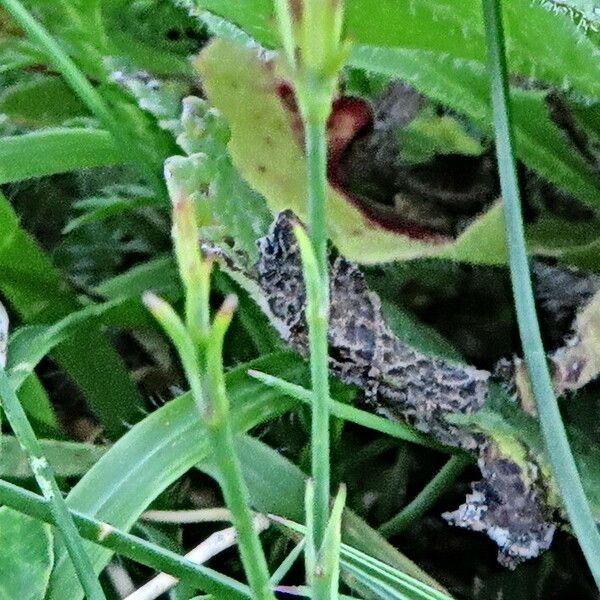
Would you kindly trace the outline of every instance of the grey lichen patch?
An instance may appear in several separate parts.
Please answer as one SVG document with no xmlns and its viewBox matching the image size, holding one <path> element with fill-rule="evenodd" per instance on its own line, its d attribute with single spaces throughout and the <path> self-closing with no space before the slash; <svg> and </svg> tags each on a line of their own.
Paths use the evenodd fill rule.
<svg viewBox="0 0 600 600">
<path fill-rule="evenodd" d="M 377 411 L 392 419 L 406 421 L 445 444 L 471 451 L 477 456 L 483 479 L 473 485 L 473 490 L 459 510 L 446 515 L 448 522 L 486 533 L 499 547 L 499 561 L 509 566 L 539 554 L 551 544 L 555 526 L 546 516 L 547 497 L 538 482 L 538 471 L 534 463 L 523 459 L 522 446 L 516 453 L 510 444 L 498 445 L 493 439 L 493 432 L 469 425 L 469 415 L 477 414 L 488 401 L 492 376 L 489 372 L 424 354 L 400 340 L 385 322 L 379 297 L 369 289 L 363 275 L 356 265 L 339 256 L 332 259 L 330 265 L 329 360 L 331 372 L 347 383 L 357 385 L 363 390 L 365 401 Z M 308 333 L 305 311 L 306 297 L 300 253 L 293 229 L 300 222 L 292 212 L 286 211 L 278 215 L 268 235 L 258 240 L 259 258 L 254 266 L 243 265 L 241 258 L 218 248 L 204 247 L 252 296 L 270 319 L 283 339 L 304 356 L 308 356 Z"/>
<path fill-rule="evenodd" d="M 552 520 L 544 514 L 543 490 L 539 485 L 537 468 L 535 464 L 520 465 L 503 454 L 494 443 L 487 443 L 481 448 L 478 463 L 484 479 L 472 484 L 472 492 L 467 495 L 466 502 L 455 511 L 444 513 L 443 517 L 452 524 L 469 529 L 486 533 L 499 547 L 498 559 L 501 564 L 510 568 L 514 568 L 523 561 L 537 556 L 550 547 L 556 527 Z"/>
<path fill-rule="evenodd" d="M 367 402 L 393 418 L 407 420 L 420 430 L 434 435 L 440 442 L 472 450 L 477 449 L 479 436 L 448 423 L 444 418 L 445 414 L 458 412 L 466 414 L 479 409 L 485 403 L 489 373 L 467 366 L 427 356 L 399 341 L 384 320 L 379 297 L 368 289 L 365 279 L 357 266 L 342 257 L 336 257 L 330 265 L 330 288 L 329 341 L 331 370 L 345 382 L 357 385 L 364 390 Z M 308 350 L 308 334 L 305 315 L 305 291 L 300 253 L 293 231 L 297 219 L 291 212 L 283 212 L 278 217 L 269 234 L 258 241 L 260 257 L 255 269 L 256 282 L 267 300 L 270 317 L 284 326 L 279 328 L 286 342 L 306 356 Z"/>
</svg>

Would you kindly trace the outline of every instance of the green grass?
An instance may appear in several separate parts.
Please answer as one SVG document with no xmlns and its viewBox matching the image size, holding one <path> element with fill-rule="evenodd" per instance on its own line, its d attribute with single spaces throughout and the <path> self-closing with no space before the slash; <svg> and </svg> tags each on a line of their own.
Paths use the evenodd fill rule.
<svg viewBox="0 0 600 600">
<path fill-rule="evenodd" d="M 570 521 L 597 585 L 600 587 L 600 532 L 595 522 L 578 473 L 554 392 L 543 344 L 535 304 L 533 286 L 528 262 L 519 185 L 514 156 L 502 15 L 499 0 L 483 0 L 488 49 L 488 67 L 490 78 L 499 171 L 506 217 L 506 227 L 509 250 L 511 278 L 519 329 L 526 361 L 548 455 Z"/>
<path fill-rule="evenodd" d="M 446 0 L 385 3 L 374 0 L 290 3 L 286 0 L 143 0 L 64 0 L 54 3 L 0 0 L 0 298 L 10 317 L 6 370 L 0 371 L 0 502 L 3 519 L 11 519 L 0 554 L 0 597 L 13 597 L 15 582 L 27 582 L 19 593 L 33 600 L 118 597 L 106 567 L 116 559 L 137 589 L 157 570 L 181 579 L 169 598 L 183 600 L 209 593 L 212 598 L 272 600 L 278 592 L 320 600 L 343 598 L 423 600 L 575 597 L 595 599 L 600 581 L 598 392 L 592 384 L 559 405 L 542 338 L 551 338 L 551 327 L 537 315 L 530 271 L 531 249 L 561 265 L 598 273 L 600 100 L 598 42 L 588 12 L 558 11 L 552 2 L 483 0 L 483 6 Z M 502 458 L 526 467 L 548 515 L 567 529 L 545 554 L 512 572 L 496 566 L 492 542 L 479 533 L 461 534 L 438 518 L 459 503 L 477 473 L 477 455 L 439 441 L 434 430 L 417 430 L 399 408 L 381 410 L 376 392 L 365 404 L 359 391 L 332 378 L 329 368 L 329 254 L 337 255 L 331 239 L 364 269 L 371 289 L 380 294 L 387 322 L 401 341 L 430 356 L 443 355 L 490 370 L 500 357 L 523 353 L 538 416 L 536 420 L 494 387 L 485 410 L 455 419 L 456 425 L 486 435 Z M 503 203 L 472 217 L 464 237 L 444 247 L 412 240 L 401 230 L 383 233 L 348 200 L 330 165 L 331 134 L 327 123 L 343 85 L 372 102 L 397 77 L 425 95 L 429 114 L 444 114 L 477 151 L 496 152 Z M 294 206 L 306 217 L 306 228 L 296 225 L 306 291 L 306 358 L 289 352 L 255 302 L 256 287 L 236 269 L 259 256 L 255 240 L 267 234 L 274 212 Z M 227 505 L 238 534 L 236 549 L 206 565 L 193 565 L 182 556 L 213 533 L 212 524 L 147 524 L 139 519 L 147 508 L 175 511 Z M 518 162 L 567 196 L 556 211 L 521 184 Z M 212 35 L 238 43 L 214 47 L 202 70 L 203 99 L 189 57 L 207 45 Z M 227 247 L 232 264 L 222 269 L 204 255 L 200 241 Z M 278 63 L 266 68 L 254 55 L 258 45 L 280 51 Z M 592 319 L 580 333 L 591 356 L 600 336 Z M 271 526 L 259 536 L 254 526 L 254 512 L 268 514 Z M 399 133 L 410 157 L 420 156 L 417 139 Z M 283 104 L 277 94 L 283 78 L 296 90 Z M 562 122 L 549 110 L 558 95 L 566 113 Z M 522 348 L 509 338 L 518 323 Z M 510 272 L 514 298 L 504 292 Z M 253 77 L 239 77 L 241 63 Z M 506 241 L 499 235 L 506 218 Z"/>
</svg>

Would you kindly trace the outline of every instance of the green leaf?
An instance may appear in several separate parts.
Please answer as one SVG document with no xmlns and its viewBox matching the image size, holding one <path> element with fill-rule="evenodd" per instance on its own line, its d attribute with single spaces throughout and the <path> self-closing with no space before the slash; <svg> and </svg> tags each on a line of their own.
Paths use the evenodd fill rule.
<svg viewBox="0 0 600 600">
<path fill-rule="evenodd" d="M 36 375 L 32 374 L 23 382 L 19 391 L 19 399 L 25 411 L 31 420 L 33 429 L 38 437 L 61 438 L 62 436 L 59 423 L 48 395 L 42 384 Z"/>
<path fill-rule="evenodd" d="M 306 216 L 306 168 L 304 154 L 276 91 L 279 74 L 276 66 L 266 67 L 252 50 L 221 39 L 204 50 L 197 64 L 202 74 L 208 98 L 226 116 L 231 130 L 230 153 L 236 166 L 247 181 L 265 197 L 273 213 L 291 207 L 301 218 Z M 486 264 L 502 264 L 507 260 L 502 208 L 497 203 L 472 223 L 454 242 L 426 243 L 383 229 L 367 219 L 349 200 L 330 186 L 329 195 L 329 221 L 330 235 L 342 254 L 355 261 L 366 264 L 422 256 L 433 256 Z M 361 46 L 354 49 L 349 62 L 355 66 L 406 80 L 427 95 L 470 117 L 481 127 L 491 133 L 491 112 L 485 67 L 472 61 L 460 61 L 425 51 Z M 537 91 L 515 90 L 514 105 L 518 152 L 522 160 L 549 180 L 600 211 L 600 178 L 549 117 L 545 93 Z"/>
<path fill-rule="evenodd" d="M 455 347 L 436 330 L 432 327 L 422 322 L 414 316 L 391 301 L 386 299 L 381 299 L 382 309 L 385 321 L 400 340 L 406 344 L 426 354 L 451 359 L 455 361 L 461 361 L 462 357 Z"/>
<path fill-rule="evenodd" d="M 53 563 L 52 531 L 51 526 L 5 507 L 0 507 L 0 600 L 44 600 Z"/>
<path fill-rule="evenodd" d="M 85 322 L 99 316 L 113 307 L 115 303 L 109 303 L 93 305 L 71 313 L 66 317 L 51 326 L 29 326 L 18 329 L 9 340 L 9 345 L 7 365 L 12 385 L 17 389 L 32 372 L 39 362 L 57 346 L 70 337 Z"/>
<path fill-rule="evenodd" d="M 174 259 L 171 255 L 165 255 L 151 260 L 131 268 L 127 271 L 101 283 L 93 289 L 95 293 L 109 300 L 123 299 L 142 296 L 145 291 L 150 290 L 170 298 L 179 298 L 182 292 Z"/>
<path fill-rule="evenodd" d="M 47 129 L 37 132 L 0 138 L 0 184 L 66 172 L 78 169 L 123 164 L 129 160 L 116 146 L 110 133 L 101 130 L 78 128 L 59 128 L 55 129 Z"/>
<path fill-rule="evenodd" d="M 112 56 L 125 56 L 138 68 L 156 75 L 183 75 L 189 78 L 191 69 L 187 57 L 195 51 L 202 38 L 200 25 L 195 28 L 195 24 L 181 7 L 172 2 L 133 2 L 118 0 L 111 2 L 104 2 L 102 8 L 102 17 L 108 44 Z M 86 8 L 84 4 L 81 11 L 85 13 Z"/>
<path fill-rule="evenodd" d="M 528 240 L 528 246 L 532 254 L 560 259 L 564 263 L 572 265 L 586 271 L 600 271 L 600 234 L 596 220 L 583 221 L 571 221 L 548 215 L 544 215 L 527 228 Z"/>
<path fill-rule="evenodd" d="M 357 44 L 431 51 L 457 58 L 485 62 L 485 40 L 481 8 L 478 3 L 449 0 L 411 0 L 407 2 L 392 0 L 347 0 L 345 26 L 347 37 Z M 512 0 L 505 5 L 510 68 L 511 72 L 548 81 L 556 87 L 593 97 L 600 97 L 600 67 L 595 46 L 569 18 L 547 11 L 539 3 L 528 0 Z M 236 24 L 264 44 L 271 47 L 278 46 L 272 0 L 253 0 L 232 2 L 228 0 L 188 0 L 188 4 L 210 11 Z"/>
<path fill-rule="evenodd" d="M 151 206 L 162 205 L 161 199 L 154 197 L 125 197 L 117 194 L 98 197 L 89 197 L 84 200 L 74 204 L 74 208 L 78 210 L 86 210 L 83 214 L 70 220 L 63 230 L 63 234 L 67 234 L 85 225 L 92 223 L 96 223 L 111 217 L 115 217 L 127 212 L 140 208 Z"/>
<path fill-rule="evenodd" d="M 64 282 L 61 274 L 31 238 L 20 227 L 18 218 L 7 199 L 0 193 L 0 230 L 3 236 L 0 240 L 0 291 L 23 321 L 28 324 L 53 323 L 82 307 L 75 295 Z M 110 436 L 120 435 L 126 428 L 126 424 L 140 419 L 143 402 L 120 358 L 98 329 L 98 324 L 93 321 L 84 324 L 68 339 L 64 341 L 52 353 L 60 365 L 66 370 L 82 392 L 90 407 L 99 418 Z"/>
<path fill-rule="evenodd" d="M 48 460 L 57 477 L 82 477 L 106 452 L 109 448 L 90 444 L 52 440 L 40 440 L 44 454 Z M 4 435 L 0 442 L 0 478 L 22 479 L 32 477 L 31 471 L 27 457 L 15 437 Z"/>
<path fill-rule="evenodd" d="M 585 31 L 592 31 L 597 32 L 600 28 L 600 10 L 598 10 L 598 5 L 597 0 L 538 0 L 543 7 L 552 12 L 563 15 L 568 15 L 578 27 Z"/>
<path fill-rule="evenodd" d="M 431 160 L 438 154 L 452 154 L 471 155 L 475 156 L 481 154 L 483 150 L 481 144 L 467 133 L 463 125 L 456 119 L 448 115 L 439 116 L 431 108 L 422 112 L 415 119 L 399 132 L 400 145 L 403 149 L 403 160 L 408 163 L 417 163 Z"/>
<path fill-rule="evenodd" d="M 33 45 L 24 39 L 7 36 L 3 39 L 0 39 L 0 74 L 12 71 L 20 70 L 37 63 L 41 57 Z"/>
<path fill-rule="evenodd" d="M 487 132 L 492 133 L 491 121 L 492 117 L 485 66 L 472 61 L 457 60 L 452 57 L 419 50 L 358 46 L 353 49 L 349 63 L 355 67 L 402 79 L 414 86 L 417 90 L 443 104 L 468 116 Z M 532 90 L 513 89 L 512 98 L 517 155 L 524 162 L 557 186 L 568 191 L 597 210 L 600 210 L 600 178 L 576 149 L 567 142 L 566 136 L 551 120 L 545 103 L 546 93 Z"/>
<path fill-rule="evenodd" d="M 195 8 L 207 10 L 226 19 L 252 35 L 255 39 L 268 46 L 273 47 L 278 45 L 279 36 L 276 32 L 272 0 L 185 0 L 185 4 Z"/>
<path fill-rule="evenodd" d="M 283 75 L 279 71 L 280 65 L 263 63 L 255 50 L 224 40 L 218 40 L 204 49 L 197 62 L 208 99 L 225 115 L 231 130 L 231 140 L 228 147 L 234 164 L 251 186 L 264 196 L 273 214 L 291 208 L 303 221 L 307 218 L 306 163 L 302 147 L 294 132 L 290 118 L 276 92 L 278 82 Z M 344 256 L 359 263 L 366 264 L 425 256 L 451 256 L 465 260 L 495 264 L 505 262 L 505 248 L 503 237 L 496 234 L 503 229 L 502 216 L 496 206 L 466 229 L 456 241 L 440 240 L 429 242 L 414 239 L 382 227 L 366 217 L 355 205 L 333 187 L 329 186 L 328 201 L 328 223 L 330 237 Z"/>
<path fill-rule="evenodd" d="M 88 115 L 89 113 L 63 80 L 55 76 L 46 76 L 44 77 L 25 78 L 17 83 L 5 89 L 0 98 L 0 112 L 5 113 L 13 124 L 27 127 L 58 126 L 68 119 Z"/>
</svg>

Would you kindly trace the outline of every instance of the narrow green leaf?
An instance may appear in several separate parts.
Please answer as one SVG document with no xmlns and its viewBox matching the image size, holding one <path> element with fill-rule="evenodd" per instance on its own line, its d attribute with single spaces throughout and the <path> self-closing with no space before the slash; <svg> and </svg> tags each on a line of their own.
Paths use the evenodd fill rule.
<svg viewBox="0 0 600 600">
<path fill-rule="evenodd" d="M 24 381 L 33 371 L 39 362 L 56 347 L 73 335 L 76 330 L 85 322 L 101 315 L 116 305 L 115 301 L 102 304 L 93 305 L 71 313 L 53 325 L 49 326 L 36 325 L 23 327 L 19 329 L 9 338 L 9 344 L 7 366 L 13 386 L 18 389 Z"/>
<path fill-rule="evenodd" d="M 18 218 L 8 200 L 0 193 L 0 230 L 3 236 L 0 240 L 0 291 L 23 321 L 28 324 L 53 323 L 83 307 L 63 279 L 61 274 L 37 245 L 20 226 Z M 127 423 L 139 420 L 143 402 L 121 359 L 100 332 L 97 323 L 91 321 L 85 324 L 53 351 L 53 355 L 78 386 L 92 409 L 100 419 L 110 436 L 117 436 L 125 430 Z"/>
<path fill-rule="evenodd" d="M 330 398 L 328 404 L 329 410 L 332 415 L 344 420 L 372 429 L 399 439 L 451 453 L 457 449 L 442 446 L 422 433 L 405 423 L 390 420 L 351 406 L 336 401 Z M 247 373 L 252 377 L 288 396 L 307 404 L 313 404 L 313 392 L 310 390 L 262 372 L 252 370 Z"/>
<path fill-rule="evenodd" d="M 40 380 L 34 373 L 25 379 L 20 388 L 20 401 L 26 413 L 30 419 L 36 435 L 43 437 L 56 438 L 61 438 L 62 434 L 60 430 L 60 426 L 49 397 Z"/>
<path fill-rule="evenodd" d="M 4 90 L 0 97 L 0 112 L 6 114 L 11 123 L 26 127 L 46 127 L 59 126 L 68 119 L 89 115 L 87 110 L 68 87 L 61 78 L 54 76 L 38 76 L 28 77 L 24 75 L 18 82 Z"/>
<path fill-rule="evenodd" d="M 503 17 L 499 0 L 483 0 L 488 50 L 488 66 L 496 136 L 497 156 L 501 187 L 504 196 L 506 215 L 506 235 L 509 247 L 509 260 L 515 305 L 521 340 L 547 452 L 569 519 L 597 586 L 600 586 L 600 533 L 594 520 L 569 443 L 566 431 L 555 395 L 545 353 L 537 314 L 525 240 L 521 200 L 514 153 L 509 90 L 506 63 Z"/>
<path fill-rule="evenodd" d="M 341 539 L 341 526 L 343 513 L 346 502 L 346 489 L 343 484 L 334 500 L 322 545 L 318 553 L 317 567 L 318 572 L 313 574 L 315 583 L 323 592 L 322 598 L 326 599 L 337 600 L 339 589 L 340 563 Z M 319 597 L 315 594 L 315 600 Z"/>
<path fill-rule="evenodd" d="M 435 476 L 411 502 L 397 515 L 378 528 L 381 534 L 387 537 L 397 534 L 424 515 L 429 510 L 430 510 L 443 493 L 447 491 L 465 469 L 472 462 L 468 456 L 455 456 L 450 459 Z"/>
<path fill-rule="evenodd" d="M 141 297 L 145 291 L 150 290 L 172 299 L 181 298 L 182 291 L 177 272 L 177 268 L 174 259 L 171 255 L 158 257 L 134 267 L 108 280 L 102 282 L 94 288 L 94 292 L 108 300 Z"/>
<path fill-rule="evenodd" d="M 31 133 L 0 138 L 0 184 L 66 172 L 78 169 L 122 164 L 130 160 L 118 149 L 109 133 L 102 130 L 78 128 L 59 128 L 55 129 L 46 129 Z"/>
</svg>

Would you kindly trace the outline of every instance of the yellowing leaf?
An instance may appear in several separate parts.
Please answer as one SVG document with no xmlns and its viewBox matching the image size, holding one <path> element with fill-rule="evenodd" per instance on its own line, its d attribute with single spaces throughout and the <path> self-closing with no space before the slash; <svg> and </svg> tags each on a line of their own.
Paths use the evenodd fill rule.
<svg viewBox="0 0 600 600">
<path fill-rule="evenodd" d="M 306 161 L 301 142 L 301 129 L 282 99 L 281 90 L 287 83 L 283 66 L 274 54 L 261 55 L 257 50 L 238 45 L 229 40 L 217 39 L 202 52 L 196 62 L 208 100 L 223 113 L 231 129 L 229 148 L 233 162 L 248 183 L 265 197 L 271 211 L 275 214 L 290 208 L 304 221 L 307 217 Z M 398 226 L 383 225 L 369 216 L 347 196 L 330 185 L 328 197 L 328 223 L 330 237 L 341 253 L 351 260 L 363 264 L 370 264 L 421 257 L 450 257 L 471 262 L 498 264 L 505 262 L 506 253 L 503 238 L 501 210 L 497 205 L 475 221 L 455 240 L 436 234 L 420 239 L 408 236 L 404 230 L 398 231 Z"/>
</svg>

